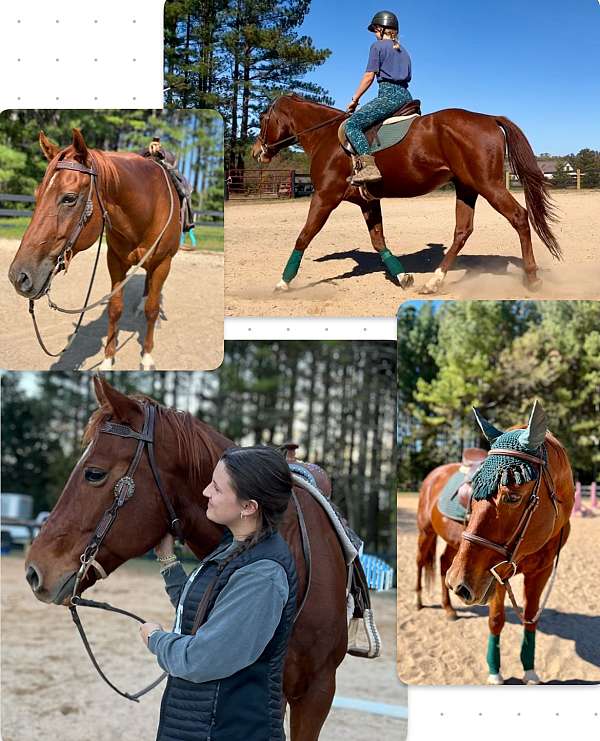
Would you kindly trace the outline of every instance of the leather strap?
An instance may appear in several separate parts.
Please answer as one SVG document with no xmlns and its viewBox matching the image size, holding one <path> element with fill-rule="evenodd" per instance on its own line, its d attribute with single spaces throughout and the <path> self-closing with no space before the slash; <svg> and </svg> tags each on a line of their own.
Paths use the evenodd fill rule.
<svg viewBox="0 0 600 741">
<path fill-rule="evenodd" d="M 487 456 L 500 455 L 504 455 L 518 458 L 542 466 L 546 466 L 546 462 L 544 459 L 522 452 L 510 449 L 496 448 L 488 451 Z"/>
</svg>

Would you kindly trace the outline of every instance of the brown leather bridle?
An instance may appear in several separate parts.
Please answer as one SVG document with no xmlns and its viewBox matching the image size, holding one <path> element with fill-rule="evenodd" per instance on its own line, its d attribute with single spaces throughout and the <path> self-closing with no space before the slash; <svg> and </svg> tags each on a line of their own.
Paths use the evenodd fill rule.
<svg viewBox="0 0 600 741">
<path fill-rule="evenodd" d="M 168 675 L 164 673 L 156 680 L 139 692 L 132 694 L 119 690 L 106 676 L 96 661 L 77 612 L 77 606 L 93 607 L 122 614 L 143 623 L 147 621 L 133 613 L 107 604 L 82 598 L 77 593 L 81 583 L 90 568 L 94 568 L 102 579 L 107 577 L 106 570 L 96 561 L 96 556 L 103 542 L 115 521 L 120 510 L 135 493 L 134 474 L 146 449 L 149 464 L 159 493 L 167 511 L 169 531 L 182 542 L 184 540 L 182 524 L 165 492 L 156 463 L 154 451 L 154 436 L 156 409 L 152 404 L 144 401 L 144 423 L 140 433 L 129 426 L 110 421 L 105 422 L 100 428 L 99 432 L 137 440 L 137 447 L 125 474 L 118 479 L 114 486 L 114 498 L 111 506 L 107 509 L 96 527 L 93 535 L 80 557 L 81 565 L 77 573 L 69 606 L 69 610 L 93 665 L 103 680 L 119 695 L 133 701 L 138 702 L 139 698 L 159 684 Z"/>
<path fill-rule="evenodd" d="M 517 557 L 519 549 L 523 541 L 534 514 L 540 503 L 540 491 L 542 480 L 546 483 L 549 496 L 555 511 L 555 521 L 558 514 L 554 484 L 545 459 L 523 452 L 501 448 L 488 450 L 488 456 L 499 455 L 511 456 L 539 466 L 538 473 L 535 484 L 524 510 L 513 532 L 504 545 L 497 543 L 479 535 L 465 531 L 461 534 L 463 539 L 475 545 L 492 550 L 501 555 L 504 560 L 492 566 L 489 570 L 498 583 L 506 588 L 513 606 L 523 624 L 531 624 L 537 622 L 546 604 L 552 585 L 557 566 L 562 543 L 562 529 L 551 581 L 549 589 L 535 617 L 531 620 L 525 620 L 523 611 L 518 607 L 509 579 L 515 576 L 518 568 Z M 512 573 L 502 576 L 497 570 L 505 566 L 512 568 Z"/>
</svg>

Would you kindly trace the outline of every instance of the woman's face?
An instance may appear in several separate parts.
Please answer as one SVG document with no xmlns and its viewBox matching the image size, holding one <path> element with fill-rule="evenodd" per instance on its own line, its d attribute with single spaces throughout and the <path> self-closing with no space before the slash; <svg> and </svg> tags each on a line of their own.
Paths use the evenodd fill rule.
<svg viewBox="0 0 600 741">
<path fill-rule="evenodd" d="M 212 480 L 202 493 L 208 498 L 207 515 L 208 519 L 214 522 L 228 527 L 232 524 L 240 521 L 242 513 L 248 504 L 239 500 L 233 486 L 224 462 L 220 460 L 213 473 Z"/>
</svg>

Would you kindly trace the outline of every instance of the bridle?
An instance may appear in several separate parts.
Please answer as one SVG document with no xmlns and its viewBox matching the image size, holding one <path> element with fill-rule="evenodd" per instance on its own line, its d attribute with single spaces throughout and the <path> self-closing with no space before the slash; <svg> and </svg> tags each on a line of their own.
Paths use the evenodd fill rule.
<svg viewBox="0 0 600 741">
<path fill-rule="evenodd" d="M 138 432 L 129 426 L 107 420 L 100 428 L 98 432 L 137 440 L 137 447 L 125 474 L 118 479 L 114 486 L 114 498 L 111 506 L 107 509 L 96 527 L 93 535 L 80 557 L 81 565 L 76 576 L 69 607 L 72 618 L 78 630 L 92 663 L 103 680 L 116 692 L 127 699 L 138 702 L 139 698 L 155 687 L 167 676 L 166 671 L 155 681 L 139 692 L 132 694 L 119 690 L 106 676 L 96 661 L 77 612 L 77 606 L 92 607 L 118 613 L 132 618 L 143 624 L 146 620 L 129 611 L 114 607 L 107 603 L 102 603 L 80 597 L 76 594 L 80 585 L 90 568 L 94 568 L 101 579 L 107 578 L 106 571 L 96 559 L 99 549 L 118 516 L 119 511 L 135 493 L 135 485 L 134 476 L 145 450 L 150 467 L 161 498 L 167 511 L 169 531 L 182 542 L 183 532 L 182 524 L 165 492 L 156 463 L 154 448 L 154 438 L 156 410 L 152 404 L 143 402 L 144 420 L 142 431 Z"/>
<path fill-rule="evenodd" d="M 169 215 L 165 224 L 154 242 L 130 273 L 108 293 L 90 305 L 89 300 L 95 280 L 105 228 L 111 229 L 112 227 L 108 212 L 101 197 L 98 185 L 98 170 L 94 167 L 87 167 L 73 160 L 59 160 L 55 166 L 55 170 L 70 170 L 83 173 L 90 176 L 90 183 L 86 199 L 76 224 L 57 257 L 55 266 L 42 292 L 33 299 L 29 299 L 29 310 L 38 342 L 44 353 L 51 357 L 59 357 L 70 348 L 79 330 L 85 313 L 101 305 L 105 304 L 128 283 L 154 252 L 170 223 L 173 215 L 174 207 L 173 193 L 166 170 L 156 161 L 151 159 L 163 172 L 170 199 Z M 81 233 L 93 214 L 93 195 L 95 191 L 102 215 L 102 225 L 93 267 L 83 306 L 75 309 L 61 307 L 51 300 L 50 291 L 54 277 L 63 270 L 66 274 L 73 255 L 73 250 Z M 35 300 L 45 295 L 50 308 L 60 313 L 79 314 L 74 330 L 64 348 L 56 353 L 49 352 L 43 340 L 35 315 Z"/>
<path fill-rule="evenodd" d="M 306 134 L 324 127 L 330 124 L 348 117 L 348 114 L 344 112 L 333 118 L 304 129 L 289 137 L 284 138 L 272 143 L 266 143 L 262 134 L 263 127 L 265 132 L 265 137 L 268 130 L 270 119 L 276 100 L 275 100 L 268 109 L 265 123 L 261 126 L 261 130 L 256 140 L 260 145 L 261 148 L 260 155 L 269 155 L 269 150 L 276 150 L 275 155 L 282 145 L 290 146 L 299 142 L 299 137 Z"/>
<path fill-rule="evenodd" d="M 561 528 L 557 554 L 548 590 L 533 620 L 526 620 L 523 612 L 518 606 L 509 580 L 515 576 L 518 568 L 517 559 L 518 553 L 534 514 L 540 503 L 540 491 L 542 480 L 546 483 L 549 496 L 555 511 L 555 521 L 558 516 L 558 511 L 554 483 L 547 467 L 547 459 L 511 449 L 497 448 L 488 451 L 488 456 L 499 455 L 509 456 L 520 459 L 539 466 L 538 473 L 535 484 L 524 510 L 513 532 L 504 545 L 499 544 L 484 537 L 465 531 L 461 534 L 463 539 L 475 545 L 492 550 L 501 555 L 505 559 L 494 565 L 489 570 L 498 583 L 506 588 L 513 607 L 523 624 L 531 624 L 537 622 L 545 606 L 551 590 L 556 572 L 561 548 L 563 532 Z M 506 566 L 512 569 L 512 573 L 502 576 L 497 570 Z"/>
</svg>

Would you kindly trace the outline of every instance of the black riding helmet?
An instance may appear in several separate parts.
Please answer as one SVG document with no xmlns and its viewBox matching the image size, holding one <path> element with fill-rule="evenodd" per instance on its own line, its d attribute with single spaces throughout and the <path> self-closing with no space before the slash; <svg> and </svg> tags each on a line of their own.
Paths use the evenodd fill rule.
<svg viewBox="0 0 600 741">
<path fill-rule="evenodd" d="M 397 31 L 399 30 L 399 24 L 397 16 L 390 11 L 383 10 L 376 13 L 367 29 L 372 32 L 376 26 L 380 26 L 386 28 Z"/>
</svg>

